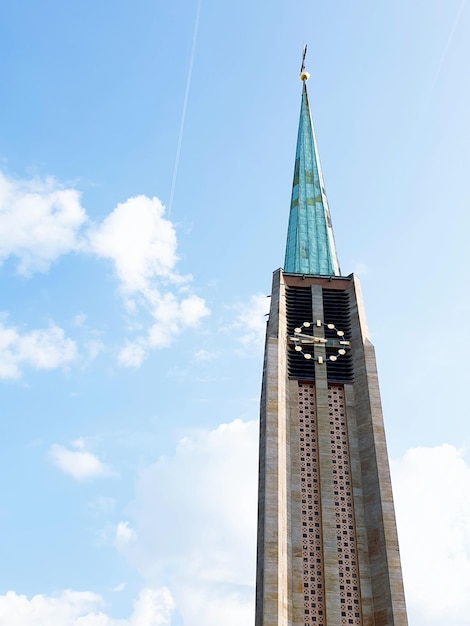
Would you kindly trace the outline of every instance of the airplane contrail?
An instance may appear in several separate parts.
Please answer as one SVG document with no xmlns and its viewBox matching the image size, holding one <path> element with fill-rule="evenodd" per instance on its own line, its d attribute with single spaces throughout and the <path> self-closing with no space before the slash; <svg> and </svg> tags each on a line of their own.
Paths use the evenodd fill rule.
<svg viewBox="0 0 470 626">
<path fill-rule="evenodd" d="M 199 23 L 201 4 L 202 0 L 198 0 L 197 9 L 193 34 L 191 54 L 186 84 L 181 121 L 178 140 L 174 166 L 168 211 L 168 216 L 171 214 L 179 165 L 180 155 L 183 135 L 187 108 L 195 55 L 197 39 L 199 27 Z"/>
<path fill-rule="evenodd" d="M 458 9 L 457 14 L 443 52 L 441 56 L 432 82 L 431 89 L 433 89 L 438 79 L 444 62 L 450 47 L 453 39 L 460 20 L 461 16 L 466 4 L 467 0 L 462 0 Z"/>
</svg>

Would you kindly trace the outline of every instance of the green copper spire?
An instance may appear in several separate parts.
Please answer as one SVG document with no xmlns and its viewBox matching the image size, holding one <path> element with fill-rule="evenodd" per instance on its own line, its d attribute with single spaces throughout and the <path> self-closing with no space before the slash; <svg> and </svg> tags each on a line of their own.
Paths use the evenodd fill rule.
<svg viewBox="0 0 470 626">
<path fill-rule="evenodd" d="M 286 273 L 330 275 L 340 275 L 339 267 L 331 222 L 310 110 L 306 83 L 309 77 L 302 64 L 300 77 L 303 83 L 302 100 L 298 133 L 295 165 L 284 269 Z"/>
</svg>

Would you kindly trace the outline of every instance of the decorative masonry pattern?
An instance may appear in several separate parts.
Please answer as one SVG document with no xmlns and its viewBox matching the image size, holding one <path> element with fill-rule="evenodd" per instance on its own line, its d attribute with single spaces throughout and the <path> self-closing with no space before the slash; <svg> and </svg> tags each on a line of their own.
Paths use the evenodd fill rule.
<svg viewBox="0 0 470 626">
<path fill-rule="evenodd" d="M 350 460 L 344 396 L 344 390 L 342 386 L 328 385 L 330 436 L 332 463 L 337 540 L 339 580 L 341 609 L 341 625 L 362 626 L 359 585 L 359 573 L 357 557 L 357 544 L 355 532 L 353 501 L 350 467 Z"/>
<path fill-rule="evenodd" d="M 302 543 L 304 610 L 304 626 L 325 626 L 324 581 L 323 551 L 318 454 L 318 431 L 314 383 L 299 383 L 299 426 Z M 340 385 L 329 385 L 328 391 L 332 478 L 334 489 L 335 520 L 323 520 L 324 523 L 334 523 L 336 527 L 341 614 L 341 625 L 362 626 L 359 585 L 359 573 L 357 557 L 357 543 L 355 533 L 353 501 L 347 428 L 344 395 L 344 388 Z"/>
<path fill-rule="evenodd" d="M 304 608 L 304 626 L 325 626 L 324 592 L 323 557 L 318 468 L 318 450 L 314 384 L 299 383 L 299 422 L 301 506 L 302 540 Z"/>
</svg>

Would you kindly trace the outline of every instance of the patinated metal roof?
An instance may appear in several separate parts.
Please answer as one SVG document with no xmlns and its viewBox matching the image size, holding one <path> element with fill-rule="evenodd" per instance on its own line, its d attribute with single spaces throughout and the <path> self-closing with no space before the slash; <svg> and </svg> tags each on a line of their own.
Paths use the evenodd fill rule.
<svg viewBox="0 0 470 626">
<path fill-rule="evenodd" d="M 306 84 L 309 75 L 304 71 L 301 75 L 303 86 L 294 175 L 285 259 L 284 271 L 290 273 L 340 276 L 340 272 L 329 211 L 311 115 Z"/>
</svg>

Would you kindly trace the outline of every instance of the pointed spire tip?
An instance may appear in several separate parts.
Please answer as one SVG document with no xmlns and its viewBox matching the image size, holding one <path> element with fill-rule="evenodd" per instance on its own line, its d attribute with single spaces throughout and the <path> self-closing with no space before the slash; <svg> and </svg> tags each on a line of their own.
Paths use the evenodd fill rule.
<svg viewBox="0 0 470 626">
<path fill-rule="evenodd" d="M 306 82 L 310 78 L 310 74 L 305 70 L 305 60 L 307 52 L 307 45 L 305 45 L 303 49 L 302 60 L 300 72 L 300 76 L 299 77 L 302 82 Z"/>
<path fill-rule="evenodd" d="M 305 57 L 306 51 L 304 47 L 300 76 L 303 86 L 291 201 L 284 268 L 286 273 L 331 276 L 341 276 L 340 272 L 331 222 L 311 116 L 306 85 L 309 76 L 305 68 Z"/>
</svg>

